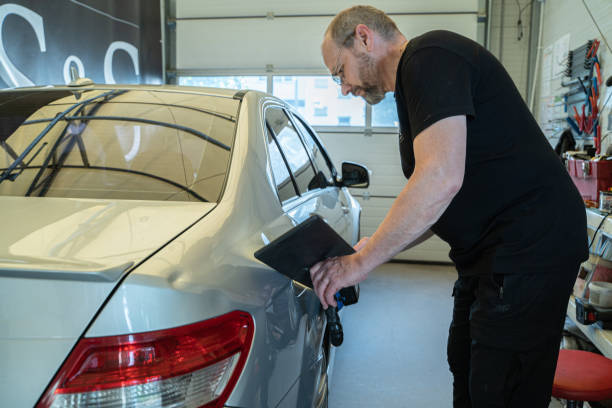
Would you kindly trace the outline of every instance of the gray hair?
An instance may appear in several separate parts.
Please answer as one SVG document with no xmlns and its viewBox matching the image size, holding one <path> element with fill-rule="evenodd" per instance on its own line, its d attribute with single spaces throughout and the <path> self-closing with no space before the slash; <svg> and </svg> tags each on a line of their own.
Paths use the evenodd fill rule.
<svg viewBox="0 0 612 408">
<path fill-rule="evenodd" d="M 354 39 L 351 35 L 355 32 L 356 25 L 364 24 L 387 40 L 392 40 L 396 35 L 400 33 L 394 21 L 382 11 L 371 6 L 359 5 L 344 10 L 334 17 L 326 31 L 326 35 L 330 34 L 330 37 L 338 47 L 352 47 Z"/>
</svg>

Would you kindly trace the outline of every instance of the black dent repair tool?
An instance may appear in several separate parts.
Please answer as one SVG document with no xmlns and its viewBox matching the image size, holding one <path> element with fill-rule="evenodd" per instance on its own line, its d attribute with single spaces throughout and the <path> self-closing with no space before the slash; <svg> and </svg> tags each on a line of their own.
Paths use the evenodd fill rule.
<svg viewBox="0 0 612 408">
<path fill-rule="evenodd" d="M 257 251 L 253 255 L 259 260 L 291 279 L 313 290 L 313 285 L 310 275 L 310 268 L 318 262 L 331 257 L 349 255 L 356 251 L 318 215 L 313 215 L 307 219 Z M 337 307 L 330 307 L 326 310 L 327 324 L 331 343 L 337 347 L 343 343 L 343 331 L 338 312 L 343 307 L 357 303 L 359 296 L 359 286 L 355 285 L 340 290 L 335 296 Z"/>
</svg>

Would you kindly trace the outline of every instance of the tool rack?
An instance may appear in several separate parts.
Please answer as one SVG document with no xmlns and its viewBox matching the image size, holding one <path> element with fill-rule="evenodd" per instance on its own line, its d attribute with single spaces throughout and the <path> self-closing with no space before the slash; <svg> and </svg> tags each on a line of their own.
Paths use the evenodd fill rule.
<svg viewBox="0 0 612 408">
<path fill-rule="evenodd" d="M 569 88 L 563 96 L 564 110 L 567 115 L 566 120 L 573 132 L 574 136 L 579 139 L 592 139 L 596 150 L 596 154 L 600 154 L 601 146 L 601 127 L 599 103 L 602 85 L 601 66 L 598 55 L 600 40 L 594 39 L 568 53 L 565 74 L 569 79 L 562 81 L 561 86 Z"/>
</svg>

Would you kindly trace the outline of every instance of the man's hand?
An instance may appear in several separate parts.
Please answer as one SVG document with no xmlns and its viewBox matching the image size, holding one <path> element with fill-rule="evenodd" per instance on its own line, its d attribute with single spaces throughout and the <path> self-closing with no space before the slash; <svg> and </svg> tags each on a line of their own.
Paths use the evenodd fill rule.
<svg viewBox="0 0 612 408">
<path fill-rule="evenodd" d="M 310 270 L 311 278 L 313 282 L 315 292 L 319 298 L 325 310 L 330 306 L 336 307 L 337 303 L 334 297 L 337 292 L 342 288 L 354 285 L 364 280 L 369 272 L 362 267 L 358 259 L 358 253 L 346 256 L 329 258 L 314 265 Z M 370 237 L 364 237 L 353 247 L 357 252 L 364 247 Z"/>
<path fill-rule="evenodd" d="M 364 237 L 353 247 L 356 252 L 358 252 L 365 246 L 368 241 L 370 237 Z"/>
</svg>

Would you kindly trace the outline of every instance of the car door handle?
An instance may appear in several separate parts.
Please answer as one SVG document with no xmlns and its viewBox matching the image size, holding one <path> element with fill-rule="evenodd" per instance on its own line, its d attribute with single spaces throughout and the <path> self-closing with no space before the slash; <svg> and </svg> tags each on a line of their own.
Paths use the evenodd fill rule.
<svg viewBox="0 0 612 408">
<path fill-rule="evenodd" d="M 343 214 L 347 214 L 351 211 L 350 210 L 348 206 L 343 206 L 345 205 L 341 206 L 343 213 Z"/>
</svg>

